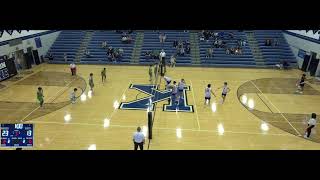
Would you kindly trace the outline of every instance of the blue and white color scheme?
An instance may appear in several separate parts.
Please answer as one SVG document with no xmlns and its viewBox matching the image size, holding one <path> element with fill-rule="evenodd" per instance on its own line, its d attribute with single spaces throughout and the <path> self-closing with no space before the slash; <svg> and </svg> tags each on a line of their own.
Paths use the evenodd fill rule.
<svg viewBox="0 0 320 180">
<path fill-rule="evenodd" d="M 132 89 L 136 89 L 136 90 L 148 95 L 149 96 L 139 99 L 128 102 L 124 102 L 120 104 L 119 109 L 130 110 L 154 110 L 154 104 L 158 102 L 164 101 L 166 100 L 171 102 L 165 105 L 164 105 L 163 109 L 164 111 L 175 112 L 194 112 L 193 107 L 192 105 L 188 105 L 187 100 L 187 96 L 186 91 L 190 91 L 190 87 L 189 86 L 184 89 L 182 97 L 177 105 L 173 103 L 174 104 L 170 103 L 172 102 L 171 90 L 166 90 L 160 91 L 156 85 L 137 85 L 131 84 L 129 88 Z"/>
</svg>

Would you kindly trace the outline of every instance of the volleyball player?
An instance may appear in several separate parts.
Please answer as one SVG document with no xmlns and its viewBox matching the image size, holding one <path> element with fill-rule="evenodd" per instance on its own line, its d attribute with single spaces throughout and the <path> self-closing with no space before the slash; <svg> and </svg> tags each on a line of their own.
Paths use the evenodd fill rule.
<svg viewBox="0 0 320 180">
<path fill-rule="evenodd" d="M 178 104 L 178 100 L 180 99 L 177 98 L 178 88 L 176 84 L 176 81 L 173 81 L 172 92 L 171 97 L 171 101 L 172 103 L 171 104 L 175 103 L 177 105 Z"/>
<path fill-rule="evenodd" d="M 296 84 L 298 88 L 296 92 L 302 94 L 303 92 L 306 79 L 306 74 L 303 74 L 299 82 Z"/>
<path fill-rule="evenodd" d="M 171 82 L 172 81 L 170 77 L 166 76 L 164 76 L 164 79 L 166 83 L 165 89 L 168 90 Z"/>
<path fill-rule="evenodd" d="M 101 72 L 102 83 L 104 83 L 106 80 L 106 68 L 103 68 L 103 70 Z"/>
<path fill-rule="evenodd" d="M 70 94 L 70 99 L 72 104 L 75 104 L 76 100 L 76 96 L 77 88 L 74 88 L 73 92 Z"/>
<path fill-rule="evenodd" d="M 181 98 L 183 101 L 184 97 L 183 99 L 183 93 L 185 86 L 186 86 L 185 81 L 186 80 L 182 79 L 181 80 L 178 84 L 178 94 L 179 102 Z"/>
<path fill-rule="evenodd" d="M 93 78 L 93 73 L 90 73 L 89 80 L 90 91 L 91 90 L 93 92 L 94 85 Z"/>
<path fill-rule="evenodd" d="M 206 88 L 205 89 L 205 100 L 204 105 L 209 104 L 210 104 L 211 96 L 211 94 L 215 96 L 216 98 L 216 95 L 212 92 L 211 85 L 212 84 L 208 84 Z"/>
<path fill-rule="evenodd" d="M 40 107 L 43 107 L 44 100 L 43 89 L 40 87 L 38 87 L 37 96 L 37 100 L 39 101 Z"/>
<path fill-rule="evenodd" d="M 155 64 L 154 69 L 155 80 L 156 78 L 157 80 L 158 68 L 158 64 Z"/>
<path fill-rule="evenodd" d="M 223 86 L 217 89 L 221 89 L 222 87 L 222 102 L 220 103 L 224 103 L 226 97 L 228 92 L 230 91 L 230 89 L 227 85 L 227 82 L 224 82 L 224 86 Z"/>
<path fill-rule="evenodd" d="M 152 65 L 149 66 L 149 72 L 148 70 L 149 76 L 149 81 L 152 82 L 152 73 L 153 75 L 152 70 Z"/>
<path fill-rule="evenodd" d="M 316 124 L 316 115 L 317 114 L 313 113 L 312 112 L 311 119 L 309 119 L 308 124 L 308 128 L 307 126 L 306 132 L 304 136 L 304 138 L 309 138 L 312 130 L 312 128 L 314 128 Z"/>
</svg>

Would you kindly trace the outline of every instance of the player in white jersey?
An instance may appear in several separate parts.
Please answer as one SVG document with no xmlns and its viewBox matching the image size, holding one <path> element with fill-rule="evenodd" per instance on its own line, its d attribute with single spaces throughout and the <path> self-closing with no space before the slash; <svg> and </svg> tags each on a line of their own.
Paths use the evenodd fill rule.
<svg viewBox="0 0 320 180">
<path fill-rule="evenodd" d="M 172 91 L 171 98 L 172 105 L 173 103 L 178 104 L 178 97 L 177 99 L 178 88 L 176 84 L 176 81 L 173 81 Z"/>
<path fill-rule="evenodd" d="M 230 89 L 227 85 L 227 82 L 224 82 L 224 86 L 223 86 L 217 89 L 221 89 L 222 87 L 222 102 L 220 103 L 224 103 L 226 97 L 228 92 L 230 91 Z"/>
<path fill-rule="evenodd" d="M 178 97 L 180 99 L 178 100 L 183 99 L 183 91 L 185 87 L 186 86 L 185 81 L 186 80 L 182 79 L 181 80 L 178 84 Z"/>
<path fill-rule="evenodd" d="M 311 134 L 312 128 L 314 128 L 316 124 L 316 113 L 312 113 L 311 117 L 312 118 L 308 120 L 308 126 L 305 133 L 304 138 L 309 138 Z"/>
<path fill-rule="evenodd" d="M 206 88 L 205 89 L 205 100 L 204 104 L 207 105 L 205 104 L 210 104 L 211 96 L 211 94 L 215 96 L 216 98 L 216 95 L 212 92 L 211 85 L 212 84 L 208 84 Z"/>
<path fill-rule="evenodd" d="M 70 99 L 72 104 L 75 104 L 76 100 L 76 96 L 77 88 L 74 88 L 74 89 L 70 95 Z"/>
<path fill-rule="evenodd" d="M 166 83 L 165 89 L 169 89 L 170 84 L 172 80 L 171 79 L 170 77 L 164 76 L 164 79 Z"/>
</svg>

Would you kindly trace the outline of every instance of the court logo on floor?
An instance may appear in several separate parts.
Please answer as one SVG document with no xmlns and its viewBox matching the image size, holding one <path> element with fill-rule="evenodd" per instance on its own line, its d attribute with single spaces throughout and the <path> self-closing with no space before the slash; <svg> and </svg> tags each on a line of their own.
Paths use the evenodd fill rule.
<svg viewBox="0 0 320 180">
<path fill-rule="evenodd" d="M 159 102 L 165 101 L 169 102 L 163 106 L 163 111 L 174 112 L 193 112 L 193 106 L 188 104 L 186 91 L 190 91 L 190 86 L 185 87 L 180 98 L 176 100 L 172 95 L 172 94 L 171 90 L 158 90 L 158 87 L 155 85 L 141 85 L 131 84 L 129 88 L 130 89 L 134 89 L 148 95 L 147 97 L 142 98 L 138 99 L 128 102 L 122 102 L 119 107 L 119 109 L 130 110 L 154 110 L 155 106 L 154 105 Z"/>
</svg>

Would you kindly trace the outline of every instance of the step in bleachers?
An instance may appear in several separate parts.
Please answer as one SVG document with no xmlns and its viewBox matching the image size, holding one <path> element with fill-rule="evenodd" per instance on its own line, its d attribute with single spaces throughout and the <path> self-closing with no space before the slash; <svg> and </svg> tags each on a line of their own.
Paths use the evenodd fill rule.
<svg viewBox="0 0 320 180">
<path fill-rule="evenodd" d="M 53 58 L 53 61 L 58 63 L 60 62 L 64 62 L 64 53 L 66 53 L 68 62 L 70 62 L 74 61 L 75 56 L 79 48 L 83 38 L 85 34 L 85 31 L 77 30 L 63 30 L 65 31 L 61 31 L 61 32 L 53 44 L 48 52 L 52 54 Z"/>
<path fill-rule="evenodd" d="M 255 30 L 254 32 L 255 38 L 258 43 L 259 47 L 264 59 L 267 66 L 273 66 L 276 64 L 280 63 L 281 60 L 287 60 L 290 64 L 291 66 L 295 66 L 297 65 L 297 61 L 289 45 L 283 35 L 282 31 L 280 30 Z M 271 39 L 273 42 L 276 38 L 278 41 L 278 45 L 274 46 L 274 42 L 271 46 L 265 46 L 265 43 L 266 39 Z"/>
</svg>

